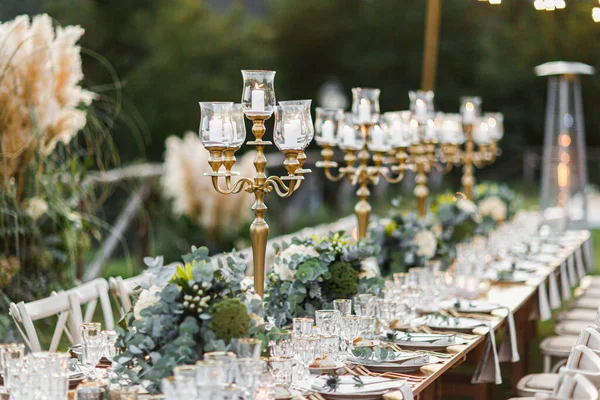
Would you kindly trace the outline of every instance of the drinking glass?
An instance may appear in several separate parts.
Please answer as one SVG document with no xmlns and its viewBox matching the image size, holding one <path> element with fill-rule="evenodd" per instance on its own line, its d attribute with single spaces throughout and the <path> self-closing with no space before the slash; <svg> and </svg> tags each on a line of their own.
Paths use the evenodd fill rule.
<svg viewBox="0 0 600 400">
<path fill-rule="evenodd" d="M 138 400 L 138 394 L 139 390 L 138 386 L 120 386 L 122 387 L 117 387 L 110 390 L 110 400 Z"/>
<path fill-rule="evenodd" d="M 12 343 L 0 345 L 0 362 L 2 366 L 2 370 L 4 379 L 4 386 L 10 389 L 17 384 L 12 382 L 12 376 L 15 376 L 19 374 L 23 366 L 25 350 L 25 345 L 21 343 Z"/>
<path fill-rule="evenodd" d="M 339 330 L 340 312 L 337 310 L 317 310 L 315 313 L 316 325 L 318 330 L 320 334 L 325 335 L 339 335 Z"/>
<path fill-rule="evenodd" d="M 161 379 L 161 390 L 164 395 L 166 400 L 179 400 L 180 397 L 175 384 L 175 378 L 172 376 L 165 378 Z"/>
<path fill-rule="evenodd" d="M 289 357 L 293 356 L 293 350 L 292 335 L 286 331 L 281 333 L 277 333 L 269 334 L 269 341 L 270 353 L 271 357 Z"/>
<path fill-rule="evenodd" d="M 354 297 L 354 306 L 355 314 L 361 316 L 374 316 L 375 312 L 375 296 L 370 294 L 359 294 Z"/>
<path fill-rule="evenodd" d="M 395 302 L 391 300 L 379 299 L 377 305 L 377 318 L 380 324 L 382 332 L 385 334 L 389 328 L 390 323 L 392 322 L 395 316 Z"/>
<path fill-rule="evenodd" d="M 342 317 L 343 316 L 347 316 L 351 315 L 352 311 L 352 300 L 346 299 L 337 299 L 333 301 L 333 303 L 334 309 L 339 311 Z"/>
<path fill-rule="evenodd" d="M 118 338 L 118 334 L 112 330 L 104 330 L 101 332 L 103 351 L 102 355 L 112 362 L 117 353 L 116 342 Z"/>
<path fill-rule="evenodd" d="M 301 336 L 299 337 L 294 337 L 294 351 L 296 360 L 298 361 L 301 367 L 299 373 L 299 380 L 306 380 L 309 376 L 309 366 L 315 359 L 319 342 L 319 338 L 316 336 Z"/>
<path fill-rule="evenodd" d="M 232 339 L 232 347 L 233 351 L 237 354 L 238 358 L 253 358 L 257 360 L 260 359 L 261 354 L 262 350 L 262 340 L 254 338 L 241 338 L 237 339 Z"/>
<path fill-rule="evenodd" d="M 260 378 L 263 371 L 263 362 L 257 359 L 251 358 L 238 358 L 236 362 L 236 383 L 244 393 L 244 398 L 251 399 L 255 391 L 258 387 L 260 383 Z"/>
<path fill-rule="evenodd" d="M 323 359 L 331 357 L 337 361 L 339 361 L 341 354 L 339 354 L 340 344 L 340 337 L 337 335 L 319 335 L 319 344 L 317 350 L 316 357 Z"/>
<path fill-rule="evenodd" d="M 359 316 L 360 320 L 359 324 L 360 326 L 360 334 L 363 338 L 368 339 L 374 339 L 376 324 L 376 318 L 371 316 Z"/>
<path fill-rule="evenodd" d="M 105 389 L 99 384 L 95 382 L 83 382 L 77 387 L 76 394 L 76 400 L 104 400 Z"/>
<path fill-rule="evenodd" d="M 92 322 L 80 324 L 80 334 L 82 341 L 82 364 L 88 368 L 90 377 L 94 380 L 96 379 L 95 369 L 102 356 L 103 348 L 102 344 L 101 323 Z"/>
<path fill-rule="evenodd" d="M 48 395 L 48 399 L 57 400 L 67 399 L 68 394 L 69 384 L 68 380 L 69 370 L 69 361 L 70 357 L 68 353 L 48 353 L 44 360 L 45 366 L 43 381 L 43 387 Z"/>
<path fill-rule="evenodd" d="M 178 393 L 183 394 L 188 394 L 191 398 L 195 398 L 197 395 L 197 369 L 196 365 L 181 365 L 177 366 L 173 369 L 175 380 L 175 386 Z"/>
<path fill-rule="evenodd" d="M 315 321 L 311 318 L 293 318 L 293 331 L 294 335 L 310 335 Z"/>
<path fill-rule="evenodd" d="M 209 363 L 220 362 L 223 364 L 221 368 L 222 368 L 224 376 L 222 383 L 228 384 L 232 384 L 235 378 L 234 369 L 235 364 L 237 357 L 235 353 L 231 352 L 210 352 L 204 354 L 204 361 Z M 200 367 L 197 363 L 198 373 L 200 375 Z"/>
<path fill-rule="evenodd" d="M 271 357 L 269 360 L 269 366 L 271 374 L 275 380 L 277 384 L 287 388 L 291 387 L 292 379 L 292 374 L 294 361 L 293 357 Z"/>
<path fill-rule="evenodd" d="M 238 400 L 242 398 L 243 394 L 243 392 L 239 386 L 235 385 L 227 385 L 229 386 L 225 386 L 222 390 L 222 394 L 221 399 L 224 400 Z"/>
<path fill-rule="evenodd" d="M 345 343 L 345 349 L 342 349 L 342 351 L 347 351 L 351 353 L 353 346 L 353 342 L 359 337 L 360 333 L 360 323 L 361 321 L 359 317 L 355 316 L 346 316 L 342 317 L 341 330 L 341 336 Z"/>
</svg>

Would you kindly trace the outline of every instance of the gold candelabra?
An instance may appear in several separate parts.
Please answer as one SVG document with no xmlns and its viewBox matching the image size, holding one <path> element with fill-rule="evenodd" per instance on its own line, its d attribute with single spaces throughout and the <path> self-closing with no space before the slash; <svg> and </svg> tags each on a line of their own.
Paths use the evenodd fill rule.
<svg viewBox="0 0 600 400">
<path fill-rule="evenodd" d="M 316 135 L 317 143 L 322 147 L 321 154 L 323 160 L 316 163 L 317 167 L 322 168 L 327 179 L 334 182 L 347 178 L 351 185 L 358 187 L 356 193 L 358 201 L 354 209 L 358 224 L 358 240 L 363 239 L 367 234 L 368 225 L 372 208 L 368 201 L 371 194 L 369 186 L 378 184 L 381 178 L 392 184 L 400 182 L 404 177 L 406 170 L 413 167 L 407 163 L 408 157 L 406 152 L 407 147 L 394 145 L 395 143 L 376 121 L 379 114 L 379 89 L 353 88 L 354 102 L 353 113 L 344 114 L 342 110 L 330 110 L 317 108 Z M 337 143 L 344 153 L 344 160 L 345 166 L 338 166 L 338 162 L 332 161 L 334 154 L 333 148 L 336 143 L 333 139 L 335 134 L 337 129 L 338 139 Z M 361 122 L 355 124 L 356 119 Z"/>
<path fill-rule="evenodd" d="M 433 168 L 439 169 L 436 157 L 436 149 L 437 139 L 427 137 L 424 133 L 426 125 L 418 123 L 419 139 L 410 146 L 411 161 L 415 166 L 416 175 L 415 178 L 415 187 L 413 193 L 417 199 L 418 211 L 418 215 L 423 219 L 426 215 L 426 206 L 427 198 L 430 192 L 427 185 L 428 181 L 428 176 Z"/>
<path fill-rule="evenodd" d="M 280 102 L 280 106 L 275 106 L 273 83 L 275 71 L 241 71 L 244 75 L 245 87 L 239 112 L 229 111 L 229 107 L 222 105 L 234 103 L 222 103 L 217 112 L 210 111 L 209 107 L 220 103 L 201 103 L 202 115 L 201 135 L 205 148 L 211 153 L 208 161 L 212 171 L 204 175 L 211 177 L 214 189 L 221 194 L 237 194 L 244 191 L 254 195 L 255 199 L 252 209 L 255 217 L 250 227 L 254 272 L 254 283 L 257 293 L 262 297 L 264 293 L 266 249 L 269 232 L 269 226 L 265 219 L 266 210 L 265 196 L 275 190 L 279 197 L 287 198 L 300 187 L 305 174 L 312 171 L 302 168 L 306 158 L 304 150 L 314 135 L 310 115 L 310 100 L 290 102 Z M 256 147 L 256 155 L 254 161 L 255 172 L 253 177 L 239 177 L 239 173 L 231 171 L 236 161 L 235 154 L 240 148 L 245 139 L 245 130 L 241 140 L 236 140 L 236 136 L 244 129 L 242 106 L 246 117 L 252 121 L 252 133 L 255 139 L 245 144 Z M 264 151 L 265 147 L 274 143 L 263 140 L 266 131 L 265 121 L 270 118 L 275 111 L 275 122 L 274 137 L 275 143 L 285 157 L 283 165 L 289 175 L 283 176 L 266 176 L 265 171 L 267 161 Z M 228 131 L 233 140 L 226 140 Z"/>
</svg>

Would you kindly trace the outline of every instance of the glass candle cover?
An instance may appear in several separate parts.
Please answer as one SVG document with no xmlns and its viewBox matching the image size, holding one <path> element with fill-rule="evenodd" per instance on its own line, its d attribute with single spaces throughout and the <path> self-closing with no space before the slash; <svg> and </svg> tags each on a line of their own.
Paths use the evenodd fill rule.
<svg viewBox="0 0 600 400">
<path fill-rule="evenodd" d="M 482 101 L 480 97 L 476 96 L 465 96 L 460 98 L 460 102 L 461 104 L 460 108 L 460 112 L 463 118 L 463 124 L 471 124 L 476 122 L 476 119 L 480 117 L 481 113 L 481 105 Z"/>
<path fill-rule="evenodd" d="M 434 116 L 434 91 L 425 91 L 419 90 L 417 91 L 409 91 L 410 110 L 413 114 L 413 118 L 420 123 L 425 123 Z"/>
<path fill-rule="evenodd" d="M 474 122 L 472 137 L 474 142 L 478 144 L 486 144 L 490 143 L 492 139 L 490 133 L 490 128 L 487 119 L 483 118 L 477 118 Z"/>
<path fill-rule="evenodd" d="M 232 139 L 229 145 L 230 147 L 237 148 L 241 146 L 245 142 L 246 138 L 246 129 L 242 104 L 238 103 L 233 104 L 231 113 L 232 135 Z"/>
<path fill-rule="evenodd" d="M 348 150 L 359 150 L 363 148 L 365 140 L 359 127 L 355 123 L 355 119 L 353 113 L 345 113 L 342 121 L 340 125 L 340 130 L 337 137 L 338 145 L 341 149 Z"/>
<path fill-rule="evenodd" d="M 234 126 L 232 122 L 233 102 L 200 102 L 201 114 L 201 119 L 199 133 L 201 141 L 205 147 L 228 147 L 232 144 L 234 137 Z"/>
<path fill-rule="evenodd" d="M 502 139 L 504 133 L 503 124 L 504 117 L 502 113 L 497 112 L 495 113 L 484 113 L 483 118 L 487 121 L 490 133 L 490 138 L 493 140 L 498 140 Z"/>
<path fill-rule="evenodd" d="M 273 138 L 276 145 L 280 150 L 302 150 L 306 148 L 314 136 L 314 129 L 310 112 L 310 108 L 311 100 L 300 100 L 296 101 L 282 101 L 275 108 L 275 120 Z"/>
<path fill-rule="evenodd" d="M 379 101 L 380 89 L 372 88 L 353 88 L 352 91 L 353 97 L 352 112 L 355 118 L 355 122 L 358 124 L 373 124 L 378 122 L 380 114 L 380 108 Z"/>
<path fill-rule="evenodd" d="M 388 132 L 389 138 L 389 145 L 393 148 L 403 148 L 408 147 L 411 143 L 410 121 L 411 117 L 411 111 L 396 111 L 394 112 L 388 112 L 384 113 L 384 129 Z"/>
<path fill-rule="evenodd" d="M 241 102 L 243 110 L 247 117 L 269 117 L 273 114 L 276 103 L 274 85 L 275 71 L 259 70 L 242 70 L 243 82 L 243 89 Z"/>
<path fill-rule="evenodd" d="M 462 126 L 462 116 L 459 114 L 450 114 L 446 113 L 448 114 L 444 114 L 440 121 L 439 126 L 439 139 L 440 143 L 447 144 L 462 144 L 464 141 L 464 134 Z"/>
<path fill-rule="evenodd" d="M 315 126 L 316 138 L 317 143 L 321 145 L 336 145 L 336 139 L 341 130 L 342 122 L 344 115 L 343 109 L 333 109 L 317 107 L 316 112 Z"/>
</svg>

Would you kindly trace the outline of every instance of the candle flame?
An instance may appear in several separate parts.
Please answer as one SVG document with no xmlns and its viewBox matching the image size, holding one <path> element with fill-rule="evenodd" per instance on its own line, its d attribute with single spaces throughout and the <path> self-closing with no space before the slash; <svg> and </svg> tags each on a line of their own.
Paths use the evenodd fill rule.
<svg viewBox="0 0 600 400">
<path fill-rule="evenodd" d="M 473 103 L 471 102 L 466 102 L 465 107 L 466 110 L 469 111 L 473 111 L 474 109 L 475 108 Z"/>
</svg>

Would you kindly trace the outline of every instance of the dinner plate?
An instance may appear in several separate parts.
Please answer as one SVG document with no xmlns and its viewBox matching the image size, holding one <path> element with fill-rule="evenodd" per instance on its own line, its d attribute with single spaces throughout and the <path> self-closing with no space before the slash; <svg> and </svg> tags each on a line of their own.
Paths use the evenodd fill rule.
<svg viewBox="0 0 600 400">
<path fill-rule="evenodd" d="M 377 377 L 361 376 L 364 386 L 356 387 L 354 377 L 346 375 L 339 377 L 340 383 L 336 391 L 329 390 L 325 387 L 326 378 L 320 377 L 313 378 L 301 386 L 306 389 L 319 394 L 327 399 L 338 400 L 365 400 L 376 399 L 380 400 L 382 395 L 391 390 L 395 390 L 406 384 L 405 380 L 390 379 Z"/>
<path fill-rule="evenodd" d="M 406 335 L 399 333 L 397 338 L 389 340 L 392 343 L 403 348 L 410 349 L 417 349 L 433 351 L 440 351 L 445 350 L 449 347 L 456 345 L 461 345 L 467 343 L 464 339 L 451 335 L 425 334 L 411 333 L 410 336 L 410 340 L 406 340 Z M 442 342 L 443 338 L 448 336 L 452 336 L 452 339 Z"/>
<path fill-rule="evenodd" d="M 481 326 L 487 326 L 486 322 L 480 320 L 469 318 L 462 318 L 428 315 L 413 320 L 411 323 L 415 326 L 425 325 L 435 330 L 448 330 L 466 332 L 470 332 L 475 328 Z"/>
<path fill-rule="evenodd" d="M 445 309 L 453 309 L 461 313 L 490 313 L 495 310 L 503 307 L 498 304 L 485 301 L 475 300 L 468 300 L 458 299 L 456 300 L 450 300 L 444 301 L 440 303 L 440 308 Z"/>
<path fill-rule="evenodd" d="M 531 278 L 531 274 L 527 272 L 518 270 L 512 271 L 501 271 L 489 270 L 486 274 L 487 277 L 494 282 L 517 283 L 524 283 Z"/>
<path fill-rule="evenodd" d="M 437 357 L 429 355 L 413 362 L 411 360 L 401 363 L 390 362 L 390 361 L 385 362 L 365 361 L 359 360 L 347 361 L 353 364 L 363 366 L 369 369 L 370 371 L 378 373 L 393 372 L 407 373 L 419 371 L 421 367 L 433 364 L 439 363 L 440 359 Z"/>
</svg>

